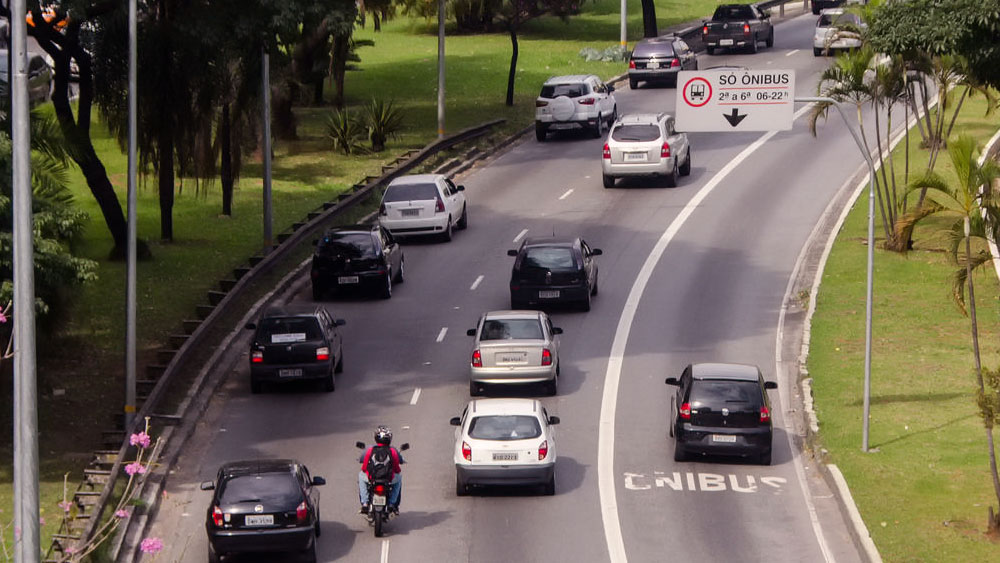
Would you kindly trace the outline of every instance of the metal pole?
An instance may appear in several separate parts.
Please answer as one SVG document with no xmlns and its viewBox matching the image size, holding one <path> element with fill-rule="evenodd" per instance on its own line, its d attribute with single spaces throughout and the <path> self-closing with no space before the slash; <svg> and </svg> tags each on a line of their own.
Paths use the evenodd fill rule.
<svg viewBox="0 0 1000 563">
<path fill-rule="evenodd" d="M 437 104 L 438 136 L 439 140 L 445 136 L 445 0 L 439 0 L 438 7 L 438 95 Z"/>
<path fill-rule="evenodd" d="M 265 46 L 262 51 L 262 84 L 263 138 L 263 226 L 265 250 L 269 252 L 273 244 L 272 229 L 271 156 L 271 131 L 270 108 L 269 65 L 269 55 Z"/>
<path fill-rule="evenodd" d="M 40 561 L 37 414 L 37 376 L 36 369 L 32 205 L 27 57 L 26 12 L 25 0 L 11 0 L 10 7 L 12 16 L 10 20 L 12 61 L 11 104 L 13 242 L 14 342 L 14 470 L 15 512 L 14 517 L 15 559 L 17 563 Z"/>
<path fill-rule="evenodd" d="M 823 97 L 795 97 L 794 102 L 827 102 L 837 109 L 868 164 L 869 170 L 868 224 L 867 243 L 867 276 L 866 299 L 865 355 L 863 401 L 863 426 L 862 451 L 869 452 L 869 434 L 872 332 L 874 236 L 875 200 L 875 171 L 874 164 L 871 154 L 864 149 L 863 143 L 859 135 L 850 125 L 845 114 L 839 104 L 831 98 Z"/>
<path fill-rule="evenodd" d="M 126 355 L 125 359 L 126 383 L 126 393 L 124 409 L 124 428 L 126 433 L 131 432 L 136 410 L 136 335 L 137 223 L 136 162 L 137 98 L 137 0 L 129 0 L 128 24 L 129 28 L 128 109 L 128 167 L 127 190 L 127 256 L 126 289 Z"/>
<path fill-rule="evenodd" d="M 627 27 L 626 23 L 627 15 L 627 0 L 621 0 L 620 33 L 620 46 L 622 53 L 623 61 L 626 57 L 627 43 Z"/>
</svg>

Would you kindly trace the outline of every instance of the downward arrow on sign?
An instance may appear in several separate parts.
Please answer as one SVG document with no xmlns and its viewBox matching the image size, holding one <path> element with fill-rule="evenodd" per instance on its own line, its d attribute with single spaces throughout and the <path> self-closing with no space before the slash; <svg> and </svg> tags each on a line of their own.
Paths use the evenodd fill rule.
<svg viewBox="0 0 1000 563">
<path fill-rule="evenodd" d="M 737 108 L 733 108 L 731 114 L 724 114 L 725 119 L 729 122 L 732 127 L 736 127 L 747 115 L 745 114 L 739 116 Z"/>
</svg>

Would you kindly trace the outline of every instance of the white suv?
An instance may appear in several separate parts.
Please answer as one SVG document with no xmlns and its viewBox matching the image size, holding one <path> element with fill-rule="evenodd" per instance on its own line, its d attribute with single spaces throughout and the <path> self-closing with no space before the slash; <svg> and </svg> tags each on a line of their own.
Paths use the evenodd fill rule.
<svg viewBox="0 0 1000 563">
<path fill-rule="evenodd" d="M 616 101 L 613 95 L 614 88 L 605 84 L 595 75 L 570 75 L 549 78 L 543 85 L 536 102 L 536 137 L 539 142 L 546 140 L 547 131 L 580 127 L 590 130 L 595 138 L 599 138 L 603 136 L 605 126 L 613 123 L 617 117 Z"/>
<path fill-rule="evenodd" d="M 677 186 L 678 175 L 688 176 L 691 171 L 690 144 L 686 134 L 676 131 L 673 116 L 660 112 L 659 114 L 631 114 L 623 116 L 615 122 L 603 148 L 602 162 L 603 184 L 606 189 L 614 187 L 616 178 L 634 176 L 664 176 L 669 187 Z"/>
<path fill-rule="evenodd" d="M 379 223 L 395 236 L 438 234 L 446 241 L 451 241 L 453 229 L 464 229 L 468 226 L 467 204 L 464 192 L 464 186 L 456 185 L 446 176 L 439 174 L 424 174 L 398 177 L 390 182 L 383 196 L 379 212 Z"/>
</svg>

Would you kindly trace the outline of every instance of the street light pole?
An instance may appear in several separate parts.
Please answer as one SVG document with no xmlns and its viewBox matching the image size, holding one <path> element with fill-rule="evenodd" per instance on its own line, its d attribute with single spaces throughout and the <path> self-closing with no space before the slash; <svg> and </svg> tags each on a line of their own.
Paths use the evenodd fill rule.
<svg viewBox="0 0 1000 563">
<path fill-rule="evenodd" d="M 269 62 L 269 56 L 266 45 L 262 49 L 262 85 L 263 139 L 262 143 L 263 157 L 263 227 L 265 252 L 269 252 L 273 244 L 272 227 L 271 159 L 271 130 L 270 107 Z"/>
<path fill-rule="evenodd" d="M 627 0 L 621 0 L 620 9 L 621 14 L 620 17 L 620 46 L 622 53 L 623 61 L 626 57 L 627 47 L 627 27 L 626 23 L 627 17 Z"/>
<path fill-rule="evenodd" d="M 136 155 L 137 111 L 137 0 L 129 0 L 128 19 L 129 46 L 128 89 L 128 167 L 127 190 L 127 256 L 126 289 L 126 355 L 125 359 L 126 383 L 126 393 L 124 409 L 124 428 L 126 433 L 131 432 L 136 410 L 136 341 L 137 229 Z"/>
<path fill-rule="evenodd" d="M 438 96 L 437 100 L 438 138 L 443 138 L 445 133 L 445 0 L 439 0 L 438 5 Z"/>
</svg>

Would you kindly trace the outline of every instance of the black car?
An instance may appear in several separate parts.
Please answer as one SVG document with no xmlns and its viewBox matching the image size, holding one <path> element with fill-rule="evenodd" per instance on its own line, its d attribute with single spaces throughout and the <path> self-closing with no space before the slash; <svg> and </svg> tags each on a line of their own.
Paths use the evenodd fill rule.
<svg viewBox="0 0 1000 563">
<path fill-rule="evenodd" d="M 388 230 L 378 225 L 356 225 L 329 229 L 322 239 L 315 241 L 316 247 L 312 261 L 311 274 L 313 299 L 318 301 L 330 290 L 364 289 L 376 291 L 383 299 L 391 298 L 393 283 L 404 282 L 404 261 L 403 250 Z"/>
<path fill-rule="evenodd" d="M 822 10 L 826 9 L 839 7 L 843 5 L 845 0 L 811 0 L 812 13 L 815 15 L 819 15 Z"/>
<path fill-rule="evenodd" d="M 666 384 L 679 387 L 671 400 L 671 423 L 669 432 L 675 441 L 674 460 L 683 462 L 690 453 L 747 457 L 755 457 L 762 465 L 770 465 L 772 454 L 772 430 L 771 409 L 766 390 L 777 388 L 776 383 L 764 379 L 758 367 L 752 365 L 713 363 L 687 365 L 679 379 L 672 377 L 666 379 Z"/>
<path fill-rule="evenodd" d="M 639 82 L 646 82 L 663 81 L 667 84 L 676 87 L 678 72 L 682 70 L 698 70 L 698 63 L 696 55 L 682 38 L 674 36 L 665 36 L 644 39 L 637 43 L 630 57 L 628 68 L 629 85 L 631 89 L 637 89 Z"/>
<path fill-rule="evenodd" d="M 519 249 L 508 250 L 508 255 L 516 257 L 512 270 L 510 285 L 511 309 L 524 309 L 532 305 L 540 306 L 559 303 L 576 303 L 585 311 L 590 311 L 591 297 L 598 294 L 598 267 L 594 257 L 603 254 L 600 249 L 593 249 L 580 238 L 554 237 L 526 238 Z"/>
<path fill-rule="evenodd" d="M 322 382 L 325 391 L 333 391 L 335 387 L 335 373 L 341 373 L 343 368 L 343 356 L 342 339 L 338 327 L 345 325 L 344 319 L 333 319 L 322 306 L 296 307 L 275 307 L 268 308 L 258 323 L 248 323 L 245 328 L 256 331 L 250 346 L 250 373 L 252 393 L 260 393 L 263 384 L 301 380 L 317 380 Z"/>
<path fill-rule="evenodd" d="M 218 563 L 223 555 L 254 552 L 295 552 L 311 563 L 316 561 L 315 544 L 320 533 L 319 492 L 316 487 L 325 484 L 325 479 L 311 476 L 306 466 L 297 461 L 288 459 L 252 460 L 227 463 L 219 469 L 216 480 L 201 483 L 201 490 L 215 490 L 207 511 L 208 559 L 210 563 Z"/>
</svg>

